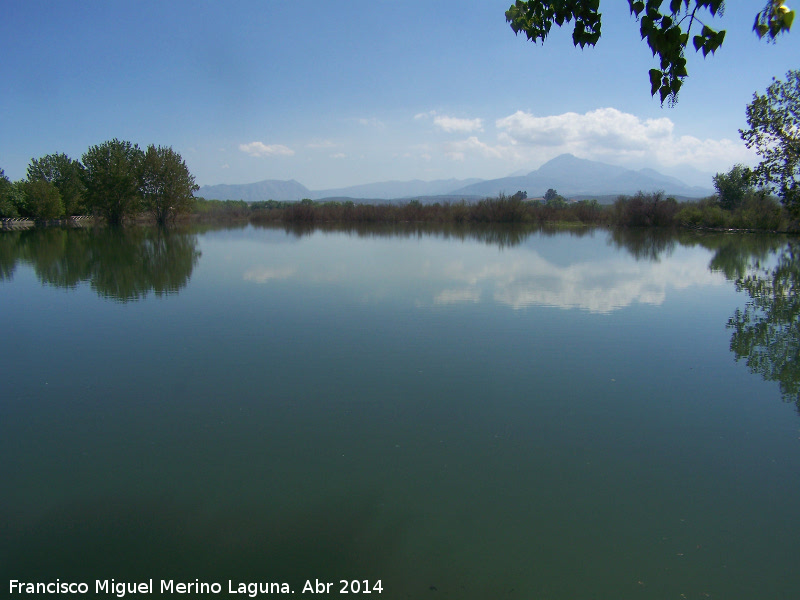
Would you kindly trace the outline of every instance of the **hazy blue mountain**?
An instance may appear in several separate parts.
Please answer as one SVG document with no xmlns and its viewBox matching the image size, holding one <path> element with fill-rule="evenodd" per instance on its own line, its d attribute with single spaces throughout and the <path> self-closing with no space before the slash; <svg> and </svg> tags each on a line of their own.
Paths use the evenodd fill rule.
<svg viewBox="0 0 800 600">
<path fill-rule="evenodd" d="M 306 187 L 294 180 L 285 181 L 281 180 L 266 180 L 248 184 L 223 184 L 207 186 L 202 186 L 196 195 L 207 199 L 228 200 L 243 200 L 248 202 L 268 200 L 298 200 L 311 197 L 311 193 Z"/>
<path fill-rule="evenodd" d="M 540 197 L 551 187 L 565 197 L 620 194 L 633 194 L 639 191 L 649 192 L 662 190 L 668 195 L 687 197 L 702 197 L 712 193 L 711 189 L 690 186 L 675 177 L 667 176 L 651 169 L 644 169 L 637 171 L 596 161 L 581 159 L 569 154 L 563 154 L 549 161 L 527 175 L 489 180 L 464 187 L 453 192 L 473 195 L 492 196 L 502 193 L 512 194 L 519 190 L 526 191 L 529 198 Z"/>
<path fill-rule="evenodd" d="M 207 199 L 261 201 L 269 199 L 283 201 L 289 200 L 335 198 L 386 200 L 414 197 L 446 195 L 456 189 L 482 181 L 477 178 L 469 179 L 452 179 L 428 181 L 416 180 L 379 182 L 348 187 L 312 191 L 296 181 L 269 180 L 248 184 L 222 185 L 202 186 L 196 195 Z"/>
<path fill-rule="evenodd" d="M 448 179 L 428 181 L 417 180 L 405 181 L 390 181 L 365 184 L 348 187 L 313 191 L 311 198 L 316 199 L 334 197 L 365 198 L 376 199 L 394 199 L 424 196 L 432 196 L 448 194 L 454 190 L 483 181 L 483 180 L 476 178 L 462 180 L 456 179 Z"/>
<path fill-rule="evenodd" d="M 666 167 L 662 168 L 661 173 L 665 175 L 675 177 L 686 184 L 703 188 L 704 189 L 709 189 L 713 187 L 713 179 L 714 173 L 702 171 L 689 166 L 682 165 L 674 167 Z"/>
<path fill-rule="evenodd" d="M 248 184 L 202 186 L 197 195 L 208 199 L 257 201 L 338 198 L 385 200 L 441 196 L 470 198 L 494 196 L 502 192 L 511 195 L 519 190 L 526 191 L 529 198 L 541 197 L 551 187 L 566 197 L 596 197 L 664 190 L 665 194 L 680 197 L 702 197 L 714 193 L 711 188 L 689 186 L 677 177 L 662 174 L 652 169 L 633 170 L 596 161 L 580 159 L 570 154 L 563 154 L 549 161 L 536 170 L 520 175 L 491 180 L 471 179 L 448 179 L 429 181 L 416 180 L 379 182 L 348 187 L 312 191 L 296 181 L 269 180 Z M 697 181 L 699 172 L 693 171 L 692 178 Z"/>
</svg>

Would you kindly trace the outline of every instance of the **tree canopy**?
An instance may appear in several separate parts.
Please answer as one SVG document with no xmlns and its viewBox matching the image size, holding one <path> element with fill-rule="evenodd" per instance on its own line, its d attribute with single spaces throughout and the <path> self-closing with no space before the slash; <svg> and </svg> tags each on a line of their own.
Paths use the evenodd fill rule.
<svg viewBox="0 0 800 600">
<path fill-rule="evenodd" d="M 144 208 L 149 211 L 160 225 L 164 225 L 169 221 L 174 221 L 177 214 L 189 211 L 193 200 L 193 192 L 199 189 L 181 156 L 170 147 L 165 147 L 150 145 L 144 155 L 142 163 L 140 179 L 140 189 L 142 194 Z"/>
<path fill-rule="evenodd" d="M 27 181 L 45 181 L 54 185 L 58 190 L 62 200 L 64 213 L 69 216 L 82 214 L 84 210 L 84 200 L 85 188 L 82 178 L 83 165 L 78 161 L 70 158 L 64 153 L 47 155 L 38 159 L 32 159 L 27 169 Z"/>
<path fill-rule="evenodd" d="M 26 208 L 30 216 L 37 220 L 49 220 L 59 218 L 64 212 L 64 207 L 61 196 L 56 184 L 40 179 L 25 182 L 23 188 L 26 199 Z"/>
<path fill-rule="evenodd" d="M 747 106 L 746 113 L 749 130 L 740 130 L 740 135 L 748 147 L 754 149 L 762 159 L 754 171 L 755 178 L 762 186 L 776 191 L 785 207 L 796 216 L 800 216 L 800 69 L 787 72 L 786 81 L 773 80 L 765 95 L 755 94 L 752 102 Z"/>
<path fill-rule="evenodd" d="M 716 31 L 701 21 L 706 15 L 715 16 L 724 12 L 724 0 L 670 0 L 667 10 L 662 10 L 663 0 L 628 0 L 630 10 L 639 23 L 641 36 L 659 62 L 659 67 L 648 71 L 652 95 L 659 94 L 661 103 L 668 99 L 671 106 L 676 102 L 684 79 L 688 76 L 684 52 L 689 43 L 692 28 L 700 28 L 690 40 L 694 49 L 705 56 L 716 51 L 724 43 L 725 30 Z M 601 37 L 601 25 L 600 0 L 517 0 L 506 12 L 506 19 L 515 33 L 524 32 L 532 42 L 544 41 L 555 23 L 559 27 L 574 20 L 573 41 L 575 46 L 594 46 Z M 780 0 L 769 0 L 761 11 L 756 14 L 753 30 L 761 38 L 774 39 L 791 28 L 795 13 Z"/>
<path fill-rule="evenodd" d="M 717 173 L 713 178 L 713 183 L 719 198 L 720 206 L 728 210 L 733 210 L 741 206 L 744 200 L 753 190 L 751 183 L 752 172 L 749 168 L 741 164 L 737 164 L 727 173 Z"/>
<path fill-rule="evenodd" d="M 109 224 L 116 225 L 144 210 L 149 211 L 160 225 L 173 221 L 178 214 L 190 211 L 194 201 L 193 193 L 199 189 L 180 154 L 169 147 L 149 145 L 145 153 L 134 143 L 115 139 L 89 148 L 80 161 L 72 159 L 65 154 L 49 154 L 37 159 L 32 159 L 27 169 L 27 179 L 12 182 L 0 168 L 0 218 L 21 217 L 46 220 L 85 214 L 87 210 L 106 219 Z"/>
<path fill-rule="evenodd" d="M 0 217 L 18 217 L 19 215 L 17 209 L 12 200 L 12 184 L 2 168 L 0 168 Z"/>
<path fill-rule="evenodd" d="M 122 141 L 115 139 L 93 146 L 83 155 L 82 160 L 84 167 L 84 178 L 88 206 L 103 215 L 110 225 L 120 225 L 126 217 L 136 212 L 139 207 L 141 197 L 139 189 L 139 174 L 144 154 L 138 146 L 128 141 Z"/>
</svg>

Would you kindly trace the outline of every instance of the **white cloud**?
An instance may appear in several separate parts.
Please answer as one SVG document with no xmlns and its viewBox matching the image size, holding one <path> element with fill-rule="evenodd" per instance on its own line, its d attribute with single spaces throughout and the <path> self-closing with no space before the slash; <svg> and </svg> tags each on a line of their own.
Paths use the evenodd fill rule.
<svg viewBox="0 0 800 600">
<path fill-rule="evenodd" d="M 369 118 L 359 118 L 355 120 L 359 123 L 364 126 L 369 127 L 380 129 L 385 129 L 385 124 L 381 121 L 373 116 Z"/>
<path fill-rule="evenodd" d="M 336 147 L 336 145 L 333 141 L 329 140 L 313 140 L 307 144 L 307 147 L 311 149 L 328 149 Z"/>
<path fill-rule="evenodd" d="M 243 274 L 244 280 L 262 284 L 272 280 L 286 279 L 295 275 L 296 271 L 295 267 L 267 267 L 259 266 L 250 269 Z"/>
<path fill-rule="evenodd" d="M 511 159 L 515 158 L 513 150 L 510 147 L 501 145 L 492 146 L 481 141 L 475 136 L 471 136 L 465 140 L 450 142 L 444 144 L 445 155 L 454 160 L 461 161 L 465 160 L 467 154 L 477 154 L 486 158 Z"/>
<path fill-rule="evenodd" d="M 424 118 L 435 117 L 437 113 L 436 113 L 435 109 L 430 111 L 416 114 L 414 117 L 415 120 L 423 119 Z"/>
<path fill-rule="evenodd" d="M 347 157 L 348 156 L 344 153 L 340 152 L 339 153 L 335 153 L 330 155 L 331 158 L 338 159 L 343 159 Z"/>
<path fill-rule="evenodd" d="M 432 118 L 435 126 L 443 131 L 450 133 L 469 133 L 483 130 L 483 121 L 479 118 L 470 119 L 453 117 L 439 114 L 434 110 L 416 114 L 413 119 L 418 120 Z"/>
<path fill-rule="evenodd" d="M 295 154 L 295 152 L 286 146 L 278 144 L 272 145 L 267 145 L 259 141 L 254 141 L 254 142 L 239 145 L 239 150 L 256 157 L 273 156 L 291 156 Z"/>
<path fill-rule="evenodd" d="M 434 304 L 477 302 L 483 297 L 490 297 L 496 302 L 518 309 L 536 305 L 585 310 L 597 313 L 608 313 L 637 303 L 660 305 L 665 301 L 669 289 L 725 285 L 724 275 L 708 271 L 707 258 L 701 255 L 655 264 L 632 262 L 628 260 L 590 261 L 571 264 L 567 266 L 553 263 L 534 253 L 527 257 L 480 265 L 474 265 L 459 261 L 446 264 L 443 269 L 444 277 L 454 283 L 462 283 L 465 287 L 450 287 L 435 295 Z"/>
<path fill-rule="evenodd" d="M 434 125 L 446 132 L 470 133 L 476 131 L 482 131 L 482 119 L 478 118 L 472 119 L 468 119 L 444 116 L 436 116 L 433 121 Z"/>
<path fill-rule="evenodd" d="M 520 111 L 496 121 L 496 126 L 501 132 L 498 137 L 500 141 L 516 146 L 520 152 L 532 158 L 546 159 L 567 152 L 586 158 L 621 163 L 655 163 L 666 166 L 688 164 L 700 169 L 723 170 L 738 162 L 751 163 L 754 155 L 740 142 L 724 139 L 717 140 L 709 139 L 703 140 L 690 136 L 678 136 L 674 134 L 675 125 L 669 118 L 645 119 L 611 108 L 602 108 L 582 114 L 572 112 L 542 117 Z"/>
<path fill-rule="evenodd" d="M 477 289 L 466 288 L 464 289 L 452 289 L 444 290 L 436 295 L 434 299 L 434 304 L 439 305 L 447 305 L 469 303 L 478 303 L 480 300 L 481 292 Z"/>
<path fill-rule="evenodd" d="M 603 108 L 583 114 L 569 113 L 544 117 L 536 117 L 532 114 L 519 111 L 507 117 L 497 120 L 496 126 L 518 143 L 551 146 L 573 145 L 606 147 L 623 149 L 627 151 L 645 149 L 655 141 L 670 137 L 674 126 L 668 118 L 641 120 L 637 117 L 611 108 Z"/>
</svg>

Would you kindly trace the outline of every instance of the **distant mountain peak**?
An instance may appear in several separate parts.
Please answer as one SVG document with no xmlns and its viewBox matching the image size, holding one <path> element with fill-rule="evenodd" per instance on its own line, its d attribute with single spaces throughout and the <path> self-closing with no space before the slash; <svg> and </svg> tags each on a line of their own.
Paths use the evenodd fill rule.
<svg viewBox="0 0 800 600">
<path fill-rule="evenodd" d="M 596 197 L 659 191 L 679 197 L 701 197 L 714 193 L 710 188 L 687 185 L 682 179 L 664 174 L 649 168 L 636 170 L 578 157 L 566 152 L 546 162 L 537 169 L 526 174 L 485 181 L 478 179 L 459 180 L 455 179 L 396 181 L 385 181 L 340 188 L 312 191 L 295 180 L 266 180 L 250 184 L 202 186 L 197 195 L 208 199 L 257 201 L 262 200 L 299 200 L 303 198 L 319 199 L 337 197 L 371 200 L 390 200 L 431 196 L 491 197 L 501 193 L 511 194 L 525 190 L 530 198 L 541 197 L 550 187 L 566 197 Z"/>
<path fill-rule="evenodd" d="M 624 194 L 633 194 L 639 191 L 649 192 L 662 191 L 669 195 L 688 197 L 699 197 L 710 194 L 711 190 L 691 186 L 676 178 L 662 174 L 652 169 L 636 171 L 627 168 L 587 159 L 580 158 L 566 152 L 546 162 L 537 169 L 524 176 L 502 178 L 479 183 L 456 190 L 456 194 L 491 196 L 501 193 L 512 194 L 519 190 L 526 191 L 529 197 L 540 197 L 549 189 L 555 189 L 564 197 L 585 196 L 606 196 Z"/>
</svg>

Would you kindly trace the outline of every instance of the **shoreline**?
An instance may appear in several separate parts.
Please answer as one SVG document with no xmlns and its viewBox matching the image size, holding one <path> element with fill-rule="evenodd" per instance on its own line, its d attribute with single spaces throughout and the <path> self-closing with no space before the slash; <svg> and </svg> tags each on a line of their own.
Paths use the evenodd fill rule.
<svg viewBox="0 0 800 600">
<path fill-rule="evenodd" d="M 336 225 L 347 226 L 394 225 L 456 226 L 511 225 L 569 228 L 614 228 L 695 230 L 712 232 L 800 234 L 800 223 L 773 198 L 759 197 L 733 210 L 722 209 L 713 198 L 681 202 L 658 193 L 646 194 L 640 193 L 632 197 L 621 196 L 612 204 L 601 204 L 595 200 L 548 202 L 503 195 L 474 202 L 449 202 L 424 204 L 418 200 L 395 203 L 358 204 L 352 201 L 334 201 L 256 202 L 208 200 L 197 198 L 191 212 L 180 214 L 166 226 L 184 226 L 194 224 L 242 224 L 311 227 Z M 25 218 L 0 218 L 0 230 L 7 231 L 52 227 L 80 228 L 106 225 L 104 218 L 87 215 L 42 221 Z M 146 212 L 125 218 L 124 225 L 157 225 L 155 218 Z"/>
</svg>

